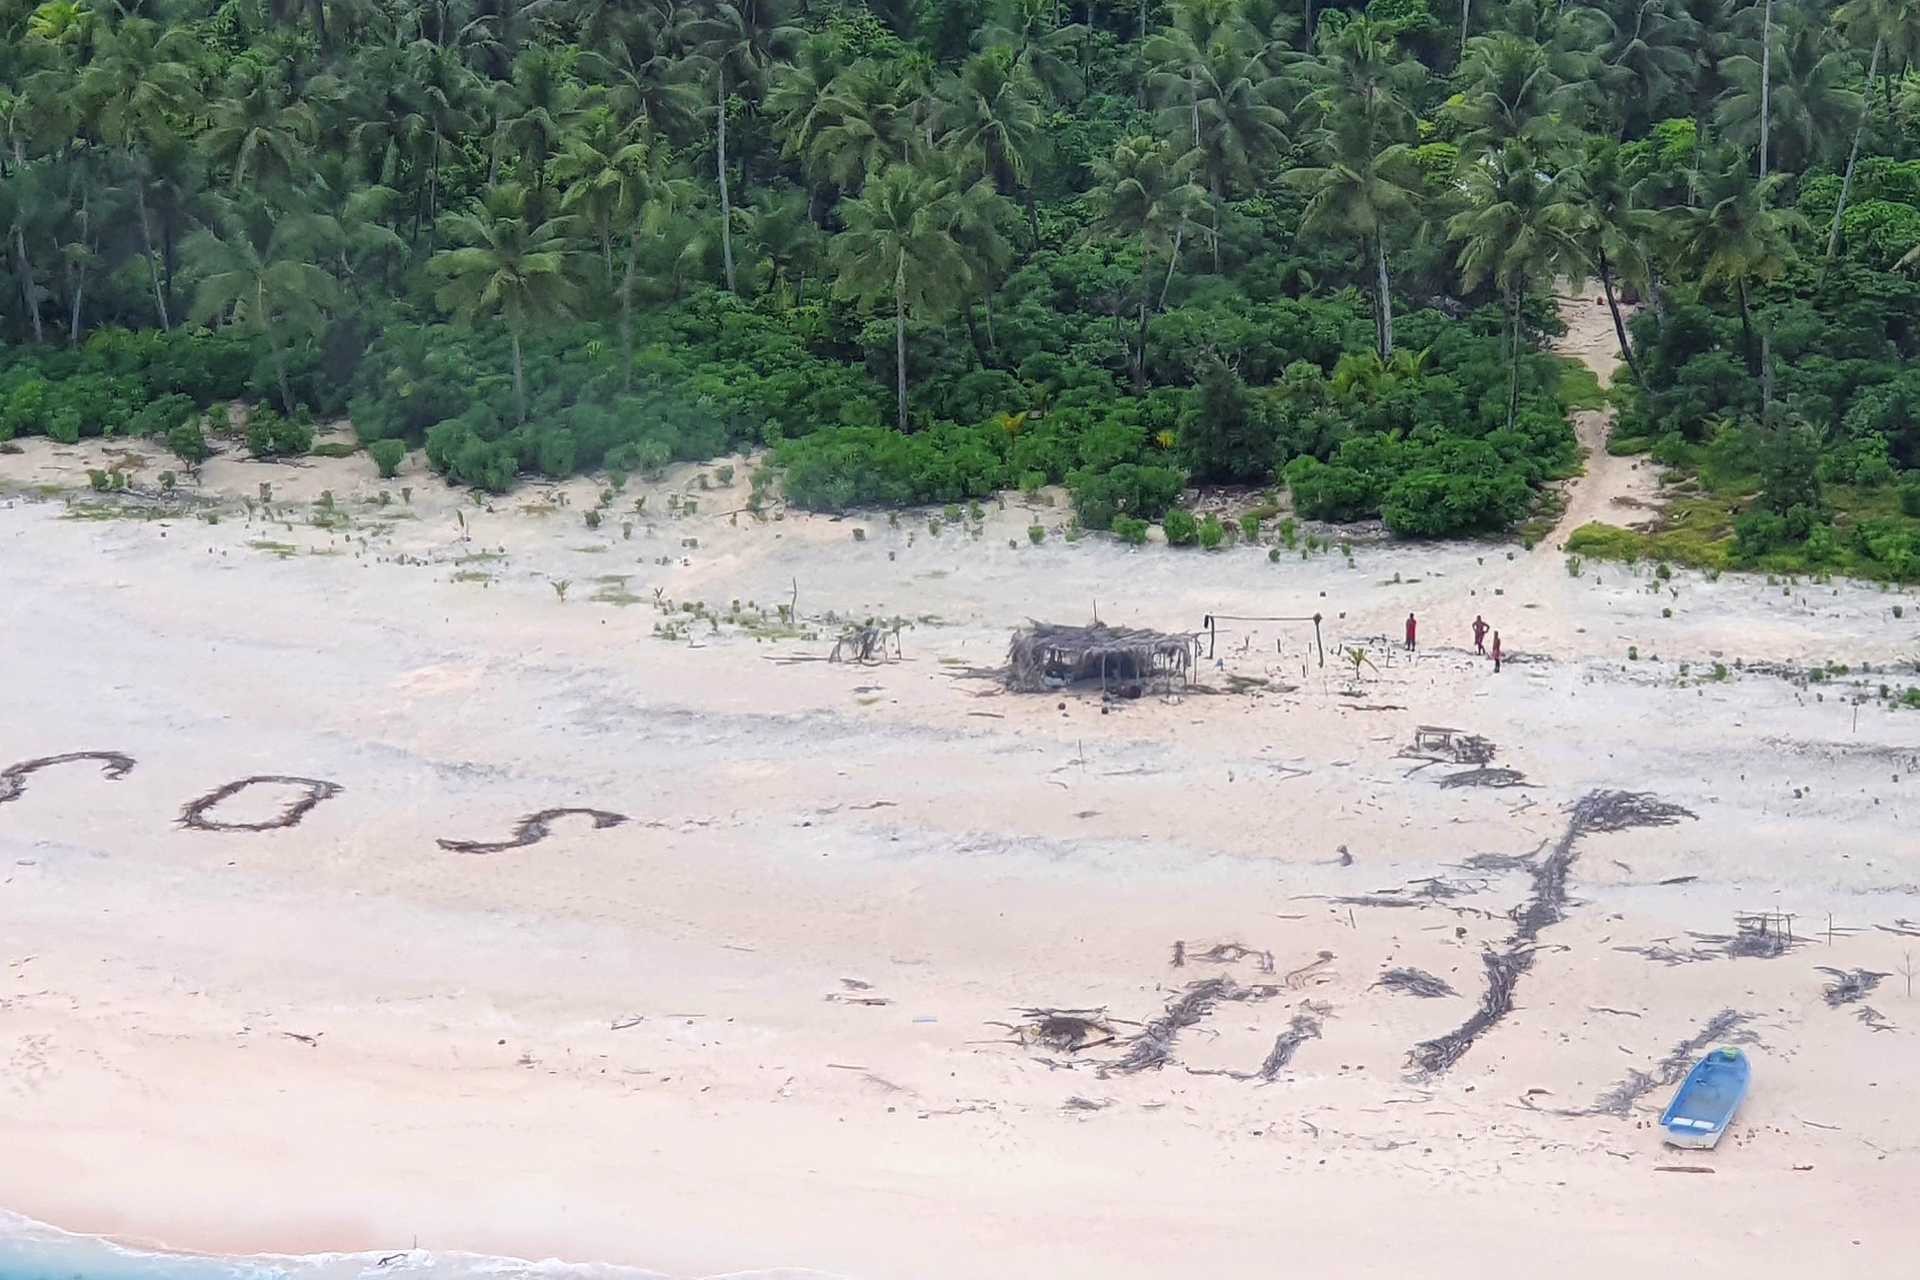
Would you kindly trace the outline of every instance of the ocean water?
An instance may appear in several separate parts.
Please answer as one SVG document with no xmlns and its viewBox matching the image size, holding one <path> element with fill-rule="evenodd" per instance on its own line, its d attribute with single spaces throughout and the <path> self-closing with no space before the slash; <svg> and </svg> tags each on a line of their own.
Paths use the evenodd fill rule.
<svg viewBox="0 0 1920 1280">
<path fill-rule="evenodd" d="M 417 1249 L 384 1252 L 284 1255 L 214 1256 L 136 1249 L 100 1237 L 73 1234 L 0 1209 L 0 1280 L 396 1280 L 662 1280 L 845 1280 L 825 1273 L 801 1268 L 676 1277 L 645 1269 L 607 1264 L 540 1261 Z"/>
</svg>

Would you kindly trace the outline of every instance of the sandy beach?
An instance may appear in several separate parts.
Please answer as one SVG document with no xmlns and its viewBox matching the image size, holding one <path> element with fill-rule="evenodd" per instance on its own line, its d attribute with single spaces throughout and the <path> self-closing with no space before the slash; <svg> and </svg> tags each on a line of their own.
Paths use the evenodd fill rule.
<svg viewBox="0 0 1920 1280">
<path fill-rule="evenodd" d="M 218 458 L 166 496 L 149 447 L 129 497 L 87 491 L 106 450 L 33 440 L 0 461 L 0 562 L 7 671 L 1 695 L 0 895 L 0 1206 L 68 1229 L 204 1252 L 438 1249 L 621 1262 L 687 1277 L 787 1265 L 855 1277 L 1496 1274 L 1545 1263 L 1562 1278 L 1670 1272 L 1678 1240 L 1695 1275 L 1773 1276 L 1910 1259 L 1920 1228 L 1900 1207 L 1920 1170 L 1920 1001 L 1920 715 L 1878 695 L 1920 683 L 1920 592 L 1568 562 L 1557 543 L 1584 519 L 1631 520 L 1656 487 L 1647 465 L 1595 450 L 1556 533 L 1540 541 L 1194 552 L 1064 537 L 1064 497 L 1010 495 L 980 515 L 753 516 L 744 458 L 629 485 L 591 528 L 599 485 L 532 486 L 484 503 L 440 485 L 417 455 L 389 482 L 363 456 L 277 465 Z M 1008 693 L 989 675 L 1026 619 L 1081 623 L 1101 620 L 1192 633 L 1206 617 L 1324 617 L 1319 649 L 1309 623 L 1224 620 L 1188 691 L 1127 701 Z M 1694 1056 L 1727 1042 L 1753 1056 L 1755 1090 L 1716 1152 L 1663 1151 L 1653 1123 Z M 824 662 L 847 619 L 903 619 L 898 661 Z M 1449 1063 L 1435 1049 L 1488 999 L 1489 957 L 1519 962 L 1510 999 Z M 1794 941 L 1767 957 L 1741 954 L 1737 915 L 1791 912 Z M 1516 658 L 1497 676 L 1470 643 L 1480 613 Z M 1605 360 L 1606 315 L 1581 312 L 1568 349 Z M 442 846 L 509 844 L 522 817 L 559 809 L 545 837 L 489 853 Z M 1583 816 L 1610 791 L 1647 797 L 1627 824 Z M 1032 1010 L 1075 1010 L 1077 1038 L 1062 1043 Z M 1382 977 L 1416 969 L 1447 989 L 1423 998 Z M 1397 646 L 1406 614 L 1420 617 L 1420 652 Z M 78 751 L 116 757 L 17 766 Z"/>
</svg>

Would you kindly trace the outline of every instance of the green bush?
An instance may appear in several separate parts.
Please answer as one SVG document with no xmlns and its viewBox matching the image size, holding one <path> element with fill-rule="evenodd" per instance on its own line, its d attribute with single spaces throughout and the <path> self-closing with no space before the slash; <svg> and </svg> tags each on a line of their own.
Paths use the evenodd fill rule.
<svg viewBox="0 0 1920 1280">
<path fill-rule="evenodd" d="M 1041 545 L 1045 540 L 1048 532 L 1043 525 L 1029 525 L 1028 532 L 1029 541 L 1034 545 Z"/>
<path fill-rule="evenodd" d="M 1901 511 L 1907 516 L 1920 517 L 1920 475 L 1910 477 L 1903 481 L 1898 490 L 1898 500 Z"/>
<path fill-rule="evenodd" d="M 1089 529 L 1107 529 L 1122 514 L 1149 521 L 1160 517 L 1178 498 L 1185 486 L 1186 477 L 1183 472 L 1169 467 L 1121 463 L 1101 471 L 1085 469 L 1072 472 L 1067 478 L 1067 485 L 1081 523 Z"/>
<path fill-rule="evenodd" d="M 367 445 L 367 452 L 377 468 L 381 478 L 389 479 L 394 477 L 405 460 L 407 450 L 403 442 L 397 439 L 388 438 L 374 441 Z"/>
<path fill-rule="evenodd" d="M 1181 508 L 1170 508 L 1162 516 L 1162 526 L 1168 545 L 1177 547 L 1194 545 L 1199 536 L 1199 523 L 1191 513 Z"/>
<path fill-rule="evenodd" d="M 313 447 L 313 431 L 311 425 L 296 419 L 285 418 L 268 405 L 255 405 L 249 417 L 246 438 L 249 450 L 257 458 L 295 457 L 307 454 Z"/>
<path fill-rule="evenodd" d="M 1200 524 L 1197 534 L 1199 546 L 1204 550 L 1215 550 L 1221 546 L 1226 536 L 1226 528 L 1214 513 L 1208 513 Z"/>
<path fill-rule="evenodd" d="M 1111 532 L 1124 543 L 1135 546 L 1144 545 L 1147 541 L 1150 526 L 1147 521 L 1124 515 L 1114 516 L 1111 525 Z"/>
<path fill-rule="evenodd" d="M 190 465 L 197 465 L 209 457 L 210 451 L 200 425 L 198 421 L 186 421 L 174 427 L 166 433 L 165 442 L 168 449 Z"/>
</svg>

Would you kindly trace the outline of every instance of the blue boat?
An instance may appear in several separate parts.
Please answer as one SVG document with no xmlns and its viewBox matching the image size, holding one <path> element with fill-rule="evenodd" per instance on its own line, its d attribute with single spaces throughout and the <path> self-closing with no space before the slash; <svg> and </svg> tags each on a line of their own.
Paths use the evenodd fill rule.
<svg viewBox="0 0 1920 1280">
<path fill-rule="evenodd" d="M 1695 1148 L 1713 1148 L 1720 1141 L 1749 1089 L 1751 1071 L 1748 1057 L 1738 1048 L 1722 1047 L 1711 1052 L 1692 1068 L 1660 1119 L 1668 1145 Z"/>
</svg>

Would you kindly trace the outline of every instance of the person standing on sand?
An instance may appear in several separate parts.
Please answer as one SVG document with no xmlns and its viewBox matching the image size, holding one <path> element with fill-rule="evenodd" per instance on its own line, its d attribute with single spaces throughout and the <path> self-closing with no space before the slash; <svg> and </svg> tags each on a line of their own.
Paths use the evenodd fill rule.
<svg viewBox="0 0 1920 1280">
<path fill-rule="evenodd" d="M 1476 653 L 1484 655 L 1486 653 L 1485 640 L 1489 627 L 1481 616 L 1477 615 L 1472 625 L 1472 630 Z"/>
<path fill-rule="evenodd" d="M 1491 656 L 1494 664 L 1494 669 L 1496 673 L 1500 672 L 1502 661 L 1502 645 L 1499 632 L 1495 630 L 1492 634 Z"/>
<path fill-rule="evenodd" d="M 1417 627 L 1415 615 L 1410 612 L 1406 620 L 1405 629 L 1405 647 L 1407 651 L 1412 652 L 1416 650 L 1416 635 Z"/>
</svg>

